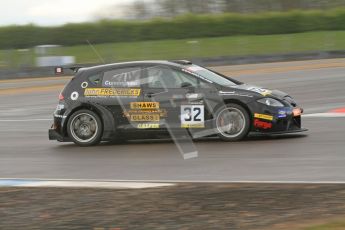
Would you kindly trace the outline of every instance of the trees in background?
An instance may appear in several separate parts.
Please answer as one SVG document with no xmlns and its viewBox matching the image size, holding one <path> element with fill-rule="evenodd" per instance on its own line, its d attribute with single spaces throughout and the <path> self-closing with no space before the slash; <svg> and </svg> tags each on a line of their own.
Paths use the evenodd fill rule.
<svg viewBox="0 0 345 230">
<path fill-rule="evenodd" d="M 68 24 L 57 27 L 41 27 L 32 25 L 0 27 L 0 49 L 25 48 L 43 44 L 56 44 L 69 46 L 74 45 L 85 44 L 87 40 L 95 44 L 119 42 L 136 41 L 171 39 L 178 39 L 227 36 L 240 35 L 258 35 L 294 33 L 310 31 L 345 30 L 345 9 L 322 10 L 299 10 L 286 12 L 266 13 L 244 14 L 225 13 L 221 14 L 188 14 L 178 17 L 147 20 L 103 20 L 91 23 L 84 23 Z"/>
<path fill-rule="evenodd" d="M 95 22 L 72 24 L 68 24 L 56 27 L 41 27 L 33 25 L 0 27 L 0 49 L 25 48 L 43 44 L 75 45 L 84 44 L 88 40 L 95 44 L 115 42 L 152 40 L 226 36 L 250 34 L 254 35 L 263 34 L 280 34 L 322 30 L 345 30 L 345 8 L 339 8 L 340 6 L 345 7 L 345 0 L 214 0 L 137 0 L 127 5 L 108 7 L 108 13 L 102 10 L 100 14 L 106 17 Z M 116 15 L 122 14 L 120 18 L 129 20 L 109 20 L 116 17 L 112 17 L 111 11 Z M 276 11 L 273 14 L 267 11 Z"/>
<path fill-rule="evenodd" d="M 147 19 L 155 17 L 164 17 L 171 18 L 183 14 L 191 13 L 202 14 L 227 13 L 252 13 L 272 11 L 288 11 L 298 9 L 326 9 L 340 7 L 345 7 L 345 0 L 137 0 L 132 3 L 125 6 L 127 14 L 125 18 L 130 19 Z"/>
</svg>

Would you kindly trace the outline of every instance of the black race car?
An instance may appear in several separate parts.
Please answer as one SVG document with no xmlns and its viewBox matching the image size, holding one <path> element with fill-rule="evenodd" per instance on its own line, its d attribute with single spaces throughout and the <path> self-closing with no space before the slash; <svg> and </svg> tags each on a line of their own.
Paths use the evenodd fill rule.
<svg viewBox="0 0 345 230">
<path fill-rule="evenodd" d="M 72 141 L 79 145 L 84 146 L 94 145 L 102 141 L 122 141 L 128 139 L 153 138 L 168 137 L 172 131 L 177 132 L 185 130 L 192 138 L 217 135 L 224 141 L 237 141 L 247 136 L 249 132 L 256 132 L 268 134 L 278 134 L 305 131 L 301 126 L 301 115 L 303 111 L 289 95 L 280 91 L 264 89 L 259 87 L 248 85 L 203 67 L 181 60 L 183 61 L 149 61 L 131 62 L 110 64 L 84 68 L 74 68 L 76 74 L 65 87 L 59 96 L 59 103 L 54 113 L 54 122 L 49 132 L 49 140 Z M 57 68 L 57 72 L 62 72 L 63 68 Z"/>
</svg>

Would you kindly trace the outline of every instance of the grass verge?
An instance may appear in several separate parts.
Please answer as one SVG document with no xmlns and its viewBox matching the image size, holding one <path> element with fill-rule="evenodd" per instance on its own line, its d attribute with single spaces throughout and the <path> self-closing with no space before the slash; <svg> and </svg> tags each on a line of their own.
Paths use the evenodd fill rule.
<svg viewBox="0 0 345 230">
<path fill-rule="evenodd" d="M 101 57 L 107 62 L 150 59 L 172 59 L 200 57 L 237 56 L 253 55 L 276 54 L 316 51 L 345 50 L 345 31 L 321 31 L 319 32 L 310 32 L 290 34 L 272 35 L 254 35 L 188 39 L 133 42 L 125 42 L 102 44 L 94 46 Z M 0 67 L 10 66 L 15 67 L 24 65 L 29 66 L 34 65 L 34 52 L 32 48 L 27 50 L 0 50 Z M 75 56 L 78 63 L 97 63 L 102 61 L 89 45 L 84 45 L 64 47 L 53 53 L 59 55 L 68 55 Z"/>
<path fill-rule="evenodd" d="M 345 228 L 345 220 L 341 220 L 337 221 L 333 221 L 322 224 L 317 225 L 313 225 L 305 228 L 302 230 L 344 230 Z"/>
</svg>

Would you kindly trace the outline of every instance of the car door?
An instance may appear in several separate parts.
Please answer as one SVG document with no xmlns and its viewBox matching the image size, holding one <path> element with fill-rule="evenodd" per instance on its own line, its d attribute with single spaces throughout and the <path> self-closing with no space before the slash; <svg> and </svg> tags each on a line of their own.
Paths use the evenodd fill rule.
<svg viewBox="0 0 345 230">
<path fill-rule="evenodd" d="M 208 96 L 212 92 L 212 87 L 208 87 L 206 83 L 196 77 L 182 71 L 181 69 L 163 65 L 159 65 L 155 66 L 150 66 L 144 69 L 143 74 L 147 82 L 143 86 L 143 93 L 144 101 L 148 103 L 156 103 L 157 111 L 157 115 L 154 120 L 159 128 L 166 128 L 168 126 L 173 129 L 190 128 L 200 129 L 205 128 L 205 121 L 208 117 L 209 111 L 207 104 Z"/>
<path fill-rule="evenodd" d="M 112 113 L 115 120 L 116 129 L 128 129 L 137 128 L 136 124 L 132 124 L 128 113 L 132 104 L 143 100 L 142 92 L 140 84 L 140 81 L 142 70 L 141 66 L 124 66 L 122 67 L 113 68 L 105 70 L 94 77 L 90 76 L 88 79 L 95 82 L 94 86 L 89 85 L 89 87 L 85 89 L 84 95 L 86 96 L 95 103 L 101 104 L 108 108 Z"/>
</svg>

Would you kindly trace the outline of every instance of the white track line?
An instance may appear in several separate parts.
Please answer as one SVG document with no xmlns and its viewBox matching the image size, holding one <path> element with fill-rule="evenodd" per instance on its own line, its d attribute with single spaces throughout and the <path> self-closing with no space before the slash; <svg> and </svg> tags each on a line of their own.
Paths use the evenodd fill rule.
<svg viewBox="0 0 345 230">
<path fill-rule="evenodd" d="M 91 181 L 83 180 L 44 180 L 22 179 L 0 179 L 0 187 L 52 187 L 75 188 L 105 188 L 128 189 L 132 189 L 153 188 L 170 186 L 174 186 L 176 184 L 168 183 L 139 182 L 121 181 L 101 181 L 89 180 Z"/>
<path fill-rule="evenodd" d="M 120 188 L 131 189 L 154 188 L 159 187 L 173 186 L 175 184 L 167 183 L 158 183 L 136 182 L 113 182 L 89 181 L 91 182 L 85 181 L 51 181 L 47 181 L 33 182 L 25 184 L 20 185 L 17 187 L 67 187 L 74 188 L 72 187 L 83 188 L 115 188 L 122 189 Z"/>
<path fill-rule="evenodd" d="M 53 179 L 31 178 L 0 178 L 0 182 L 4 180 L 19 180 L 17 181 L 23 180 L 41 182 L 45 182 L 56 183 L 63 182 L 67 184 L 70 183 L 96 183 L 93 185 L 100 185 L 104 183 L 131 183 L 136 184 L 145 183 L 149 185 L 152 184 L 157 186 L 155 187 L 164 186 L 171 186 L 177 183 L 228 183 L 251 184 L 345 184 L 345 180 L 343 181 L 333 181 L 311 180 L 253 180 L 112 180 L 80 179 Z"/>
<path fill-rule="evenodd" d="M 312 114 L 306 114 L 301 116 L 304 118 L 312 117 L 321 118 L 332 118 L 345 117 L 345 113 L 314 113 Z"/>
<path fill-rule="evenodd" d="M 37 119 L 8 119 L 0 120 L 0 122 L 23 122 L 38 121 L 52 121 L 52 119 L 43 118 L 39 118 Z"/>
</svg>

